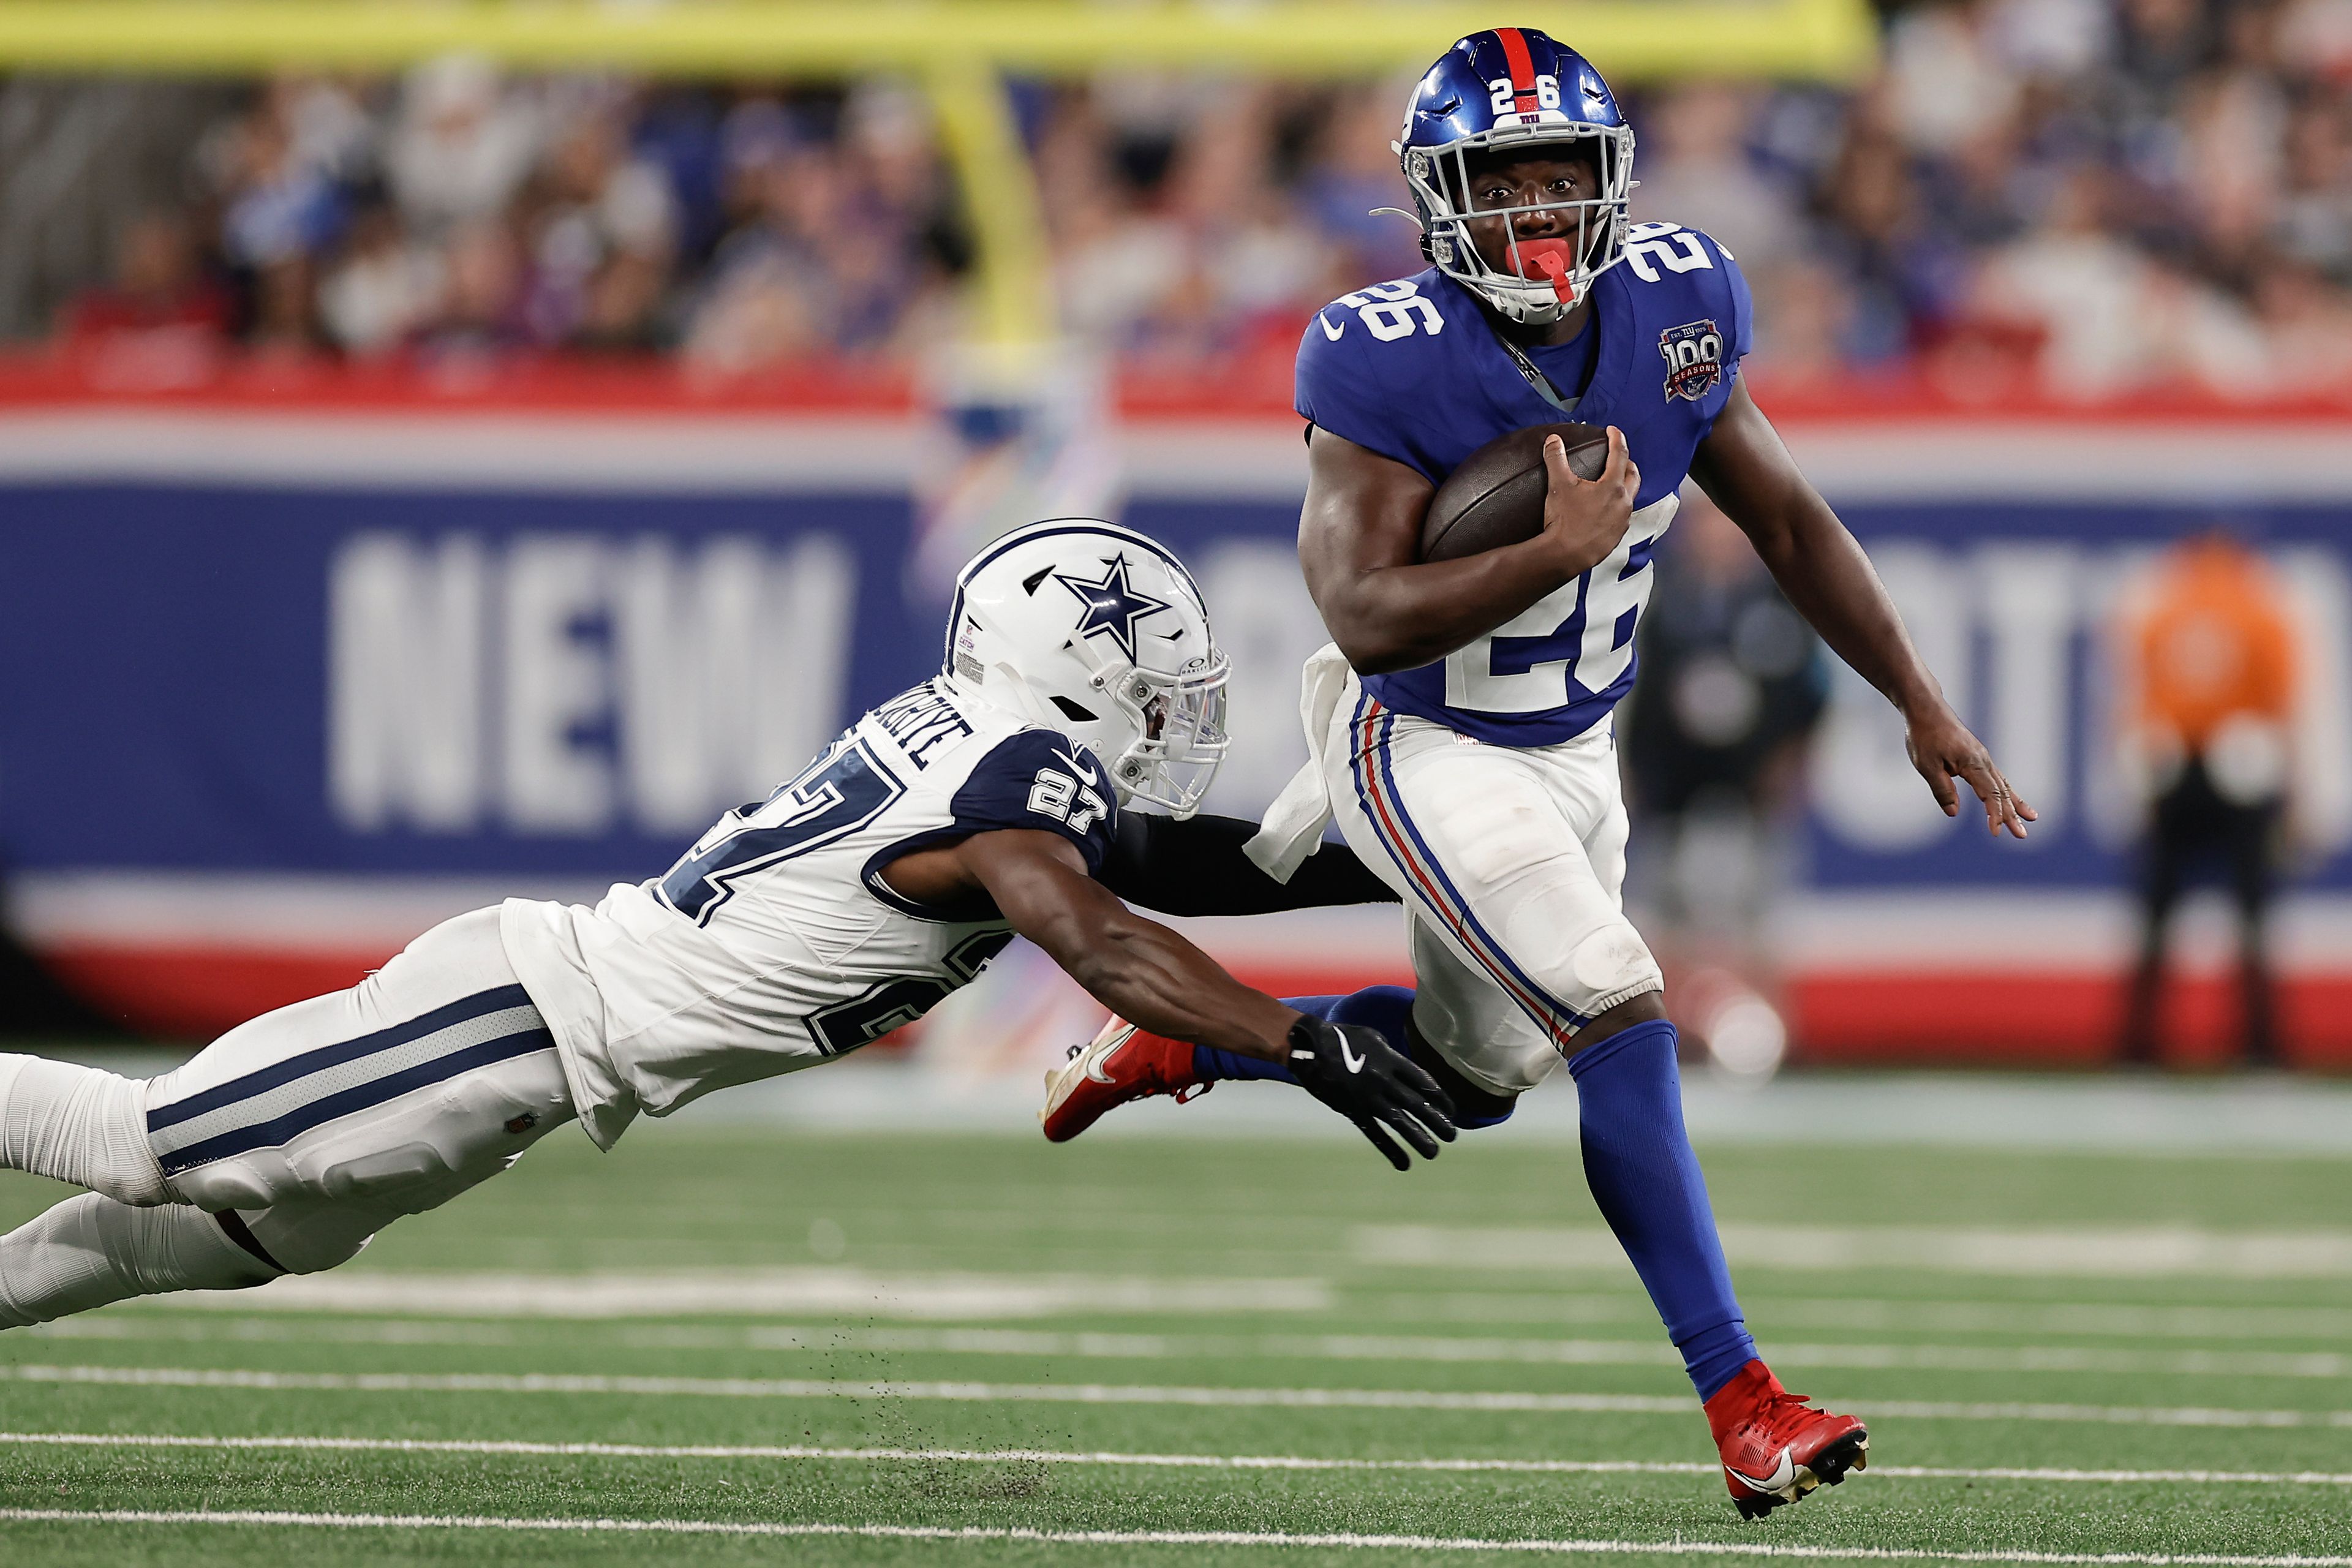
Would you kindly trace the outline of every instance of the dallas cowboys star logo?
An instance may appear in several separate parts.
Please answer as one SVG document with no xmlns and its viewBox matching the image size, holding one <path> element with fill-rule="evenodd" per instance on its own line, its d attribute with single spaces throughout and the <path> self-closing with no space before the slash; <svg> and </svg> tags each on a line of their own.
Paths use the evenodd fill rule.
<svg viewBox="0 0 2352 1568">
<path fill-rule="evenodd" d="M 1136 622 L 1173 607 L 1169 604 L 1135 592 L 1128 583 L 1128 563 L 1122 555 L 1106 563 L 1106 575 L 1098 583 L 1056 571 L 1054 578 L 1076 595 L 1086 607 L 1076 635 L 1082 639 L 1097 630 L 1108 629 L 1130 663 L 1137 661 Z"/>
</svg>

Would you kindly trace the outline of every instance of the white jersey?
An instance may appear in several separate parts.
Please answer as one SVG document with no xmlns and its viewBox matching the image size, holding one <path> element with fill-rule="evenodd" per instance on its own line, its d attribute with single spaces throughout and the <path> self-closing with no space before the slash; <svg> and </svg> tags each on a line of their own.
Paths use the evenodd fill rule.
<svg viewBox="0 0 2352 1568">
<path fill-rule="evenodd" d="M 1012 938 L 1004 921 L 984 896 L 961 908 L 929 909 L 904 900 L 881 880 L 880 868 L 916 847 L 1004 827 L 1057 832 L 1074 842 L 1098 872 L 1116 821 L 1115 796 L 1095 755 L 1060 735 L 958 696 L 935 679 L 864 715 L 803 773 L 758 805 L 729 812 L 661 879 L 614 887 L 595 909 L 515 899 L 502 906 L 502 933 L 509 960 L 557 1039 L 582 1121 L 599 1145 L 609 1147 L 640 1109 L 658 1116 L 713 1089 L 774 1076 L 848 1053 L 919 1017 L 976 974 Z"/>
</svg>

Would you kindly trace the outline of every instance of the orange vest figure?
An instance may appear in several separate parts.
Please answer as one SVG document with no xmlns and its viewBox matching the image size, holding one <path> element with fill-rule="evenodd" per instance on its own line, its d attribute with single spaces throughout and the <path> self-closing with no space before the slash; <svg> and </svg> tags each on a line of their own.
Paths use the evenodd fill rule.
<svg viewBox="0 0 2352 1568">
<path fill-rule="evenodd" d="M 2127 719 L 2153 789 L 2143 879 L 2144 937 L 2118 1048 L 2124 1060 L 2156 1061 L 2167 931 L 2189 872 L 2203 861 L 2219 860 L 2240 912 L 2245 1058 L 2250 1064 L 2273 1065 L 2278 1059 L 2263 921 L 2273 887 L 2274 842 L 2292 769 L 2292 725 L 2297 677 L 2296 635 L 2282 589 L 2263 563 L 2243 546 L 2217 532 L 2188 542 L 2170 552 L 2121 641 L 2126 675 L 2136 693 Z"/>
<path fill-rule="evenodd" d="M 2206 535 L 2183 545 L 2168 562 L 2129 640 L 2140 699 L 2138 718 L 2152 742 L 2190 756 L 2204 756 L 2231 720 L 2255 719 L 2283 736 L 2291 715 L 2296 676 L 2294 634 L 2276 584 L 2256 556 L 2223 536 Z"/>
</svg>

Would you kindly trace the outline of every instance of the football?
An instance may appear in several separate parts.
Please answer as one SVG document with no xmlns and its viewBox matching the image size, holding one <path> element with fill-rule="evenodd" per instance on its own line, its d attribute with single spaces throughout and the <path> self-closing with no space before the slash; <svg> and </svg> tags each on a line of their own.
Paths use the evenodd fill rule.
<svg viewBox="0 0 2352 1568">
<path fill-rule="evenodd" d="M 1508 432 L 1475 450 L 1453 470 L 1433 497 L 1424 516 L 1420 559 L 1425 563 L 1451 560 L 1525 541 L 1541 532 L 1548 480 L 1543 454 L 1544 438 L 1556 433 L 1562 437 L 1571 472 L 1587 480 L 1598 479 L 1608 458 L 1607 435 L 1603 429 L 1577 422 L 1536 425 Z"/>
</svg>

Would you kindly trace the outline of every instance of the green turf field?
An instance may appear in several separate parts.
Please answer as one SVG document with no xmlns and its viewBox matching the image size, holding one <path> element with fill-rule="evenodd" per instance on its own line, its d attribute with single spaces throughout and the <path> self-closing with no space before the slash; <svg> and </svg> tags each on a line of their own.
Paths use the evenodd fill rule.
<svg viewBox="0 0 2352 1568">
<path fill-rule="evenodd" d="M 0 1563 L 1475 1563 L 1504 1542 L 1636 1563 L 1724 1560 L 1768 1547 L 1832 1562 L 1885 1552 L 2009 1561 L 2352 1561 L 2352 1160 L 1719 1149 L 1707 1163 L 1753 1325 L 1787 1382 L 1872 1419 L 1875 1468 L 1756 1525 L 1735 1518 L 1696 1411 L 1644 1298 L 1600 1231 L 1569 1145 L 1466 1142 L 1409 1177 L 1345 1142 L 1099 1137 L 1058 1150 L 1035 1140 L 642 1125 L 609 1157 L 566 1133 L 449 1209 L 402 1223 L 346 1270 L 257 1292 L 130 1305 L 0 1342 Z M 377 1523 L 89 1519 L 100 1511 L 384 1517 Z M 14 1225 L 62 1190 L 0 1175 L 0 1219 Z"/>
</svg>

